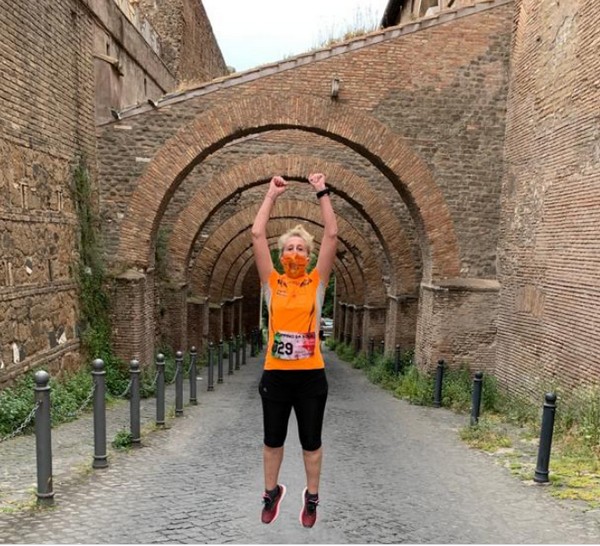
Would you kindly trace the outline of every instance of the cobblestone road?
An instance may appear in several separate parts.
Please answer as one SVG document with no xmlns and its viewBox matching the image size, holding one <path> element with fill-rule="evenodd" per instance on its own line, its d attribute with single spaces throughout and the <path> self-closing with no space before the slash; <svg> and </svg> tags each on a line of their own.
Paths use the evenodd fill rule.
<svg viewBox="0 0 600 546">
<path fill-rule="evenodd" d="M 71 466 L 79 465 L 78 477 L 55 485 L 56 501 L 54 509 L 0 514 L 0 543 L 296 543 L 599 543 L 600 535 L 598 513 L 585 514 L 552 499 L 542 487 L 521 483 L 484 454 L 468 449 L 458 438 L 456 432 L 466 419 L 446 410 L 411 406 L 368 382 L 363 373 L 341 362 L 330 352 L 326 353 L 330 391 L 325 420 L 325 452 L 318 523 L 312 530 L 303 529 L 298 520 L 305 477 L 293 417 L 280 479 L 289 487 L 278 521 L 269 527 L 258 522 L 262 487 L 261 412 L 257 389 L 261 363 L 254 358 L 209 394 L 200 381 L 198 406 L 185 406 L 184 416 L 170 420 L 170 428 L 145 435 L 142 448 L 111 457 L 109 468 L 81 475 L 81 464 L 89 466 L 89 456 L 68 459 Z M 0 452 L 7 469 L 13 464 L 7 459 L 10 448 Z M 121 405 L 121 419 L 125 419 L 126 405 Z"/>
</svg>

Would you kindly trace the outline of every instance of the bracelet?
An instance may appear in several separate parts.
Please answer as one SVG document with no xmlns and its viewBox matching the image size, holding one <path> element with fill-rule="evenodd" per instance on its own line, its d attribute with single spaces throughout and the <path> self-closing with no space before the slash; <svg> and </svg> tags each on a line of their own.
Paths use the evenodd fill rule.
<svg viewBox="0 0 600 546">
<path fill-rule="evenodd" d="M 331 193 L 331 189 L 330 188 L 326 188 L 322 190 L 321 190 L 316 193 L 316 197 L 319 199 L 322 197 Z"/>
</svg>

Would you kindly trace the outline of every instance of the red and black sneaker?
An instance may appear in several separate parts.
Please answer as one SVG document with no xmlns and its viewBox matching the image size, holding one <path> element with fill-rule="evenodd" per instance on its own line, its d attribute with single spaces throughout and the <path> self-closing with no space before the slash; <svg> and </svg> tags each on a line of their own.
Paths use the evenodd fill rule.
<svg viewBox="0 0 600 546">
<path fill-rule="evenodd" d="M 286 492 L 286 488 L 283 484 L 278 484 L 276 493 L 265 492 L 263 495 L 263 501 L 264 505 L 261 514 L 261 519 L 262 523 L 267 524 L 273 523 L 278 518 L 279 512 L 280 504 L 284 497 Z"/>
<path fill-rule="evenodd" d="M 303 527 L 309 528 L 313 527 L 316 522 L 317 518 L 317 508 L 319 501 L 318 494 L 309 494 L 307 488 L 305 488 L 302 494 L 303 506 L 302 510 L 300 514 L 300 521 Z"/>
</svg>

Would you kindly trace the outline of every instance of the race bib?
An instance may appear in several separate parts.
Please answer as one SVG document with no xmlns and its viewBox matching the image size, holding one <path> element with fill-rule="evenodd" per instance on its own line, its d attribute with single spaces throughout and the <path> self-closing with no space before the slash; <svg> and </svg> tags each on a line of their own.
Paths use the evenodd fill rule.
<svg viewBox="0 0 600 546">
<path fill-rule="evenodd" d="M 313 356 L 315 351 L 316 338 L 316 334 L 313 332 L 300 333 L 296 332 L 275 332 L 274 339 L 271 352 L 273 357 L 283 360 L 295 360 L 307 358 Z"/>
</svg>

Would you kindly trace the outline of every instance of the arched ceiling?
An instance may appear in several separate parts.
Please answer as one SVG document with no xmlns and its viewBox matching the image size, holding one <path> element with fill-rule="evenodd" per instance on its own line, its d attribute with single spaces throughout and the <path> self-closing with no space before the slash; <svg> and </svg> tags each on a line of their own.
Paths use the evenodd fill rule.
<svg viewBox="0 0 600 546">
<path fill-rule="evenodd" d="M 389 266 L 385 267 L 388 289 L 393 293 L 414 293 L 419 279 L 420 264 L 416 265 L 411 244 L 405 235 L 405 227 L 394 214 L 381 215 L 389 204 L 382 201 L 370 187 L 369 183 L 337 163 L 310 157 L 293 155 L 287 156 L 276 156 L 264 155 L 237 165 L 217 175 L 199 187 L 178 215 L 172 229 L 168 250 L 171 273 L 180 276 L 178 282 L 185 282 L 184 271 L 188 270 L 193 247 L 202 230 L 212 215 L 227 202 L 227 196 L 244 197 L 250 188 L 265 184 L 273 173 L 279 173 L 289 179 L 306 180 L 306 164 L 310 165 L 312 170 L 327 173 L 328 184 L 336 194 L 351 204 L 353 213 L 346 221 L 355 224 L 360 217 L 367 221 L 385 253 L 380 259 Z M 311 189 L 296 188 L 295 193 L 303 192 L 314 201 Z M 238 207 L 245 210 L 248 206 L 244 200 Z M 335 201 L 334 207 L 339 218 L 341 212 Z M 258 197 L 262 202 L 263 190 Z"/>
<path fill-rule="evenodd" d="M 242 229 L 235 231 L 237 226 L 245 225 L 240 216 L 253 218 L 259 206 L 255 205 L 252 209 L 231 217 L 212 238 L 207 240 L 203 251 L 196 262 L 196 267 L 192 275 L 191 292 L 200 296 L 204 295 L 210 286 L 211 301 L 219 297 L 230 298 L 239 294 L 223 292 L 228 274 L 237 274 L 234 263 L 243 255 L 251 251 L 250 222 Z M 351 282 L 356 288 L 355 297 L 366 298 L 370 301 L 385 300 L 385 293 L 382 289 L 380 264 L 364 238 L 343 219 L 339 219 L 340 231 L 352 236 L 352 240 L 348 241 L 344 237 L 340 237 L 337 263 L 343 266 L 338 272 L 344 276 L 350 275 Z M 318 204 L 307 205 L 302 202 L 300 211 L 302 216 L 279 216 L 276 211 L 269 222 L 267 235 L 275 239 L 288 229 L 299 222 L 304 223 L 319 242 L 322 235 L 322 229 Z M 369 287 L 368 278 L 377 280 L 373 285 Z"/>
</svg>

